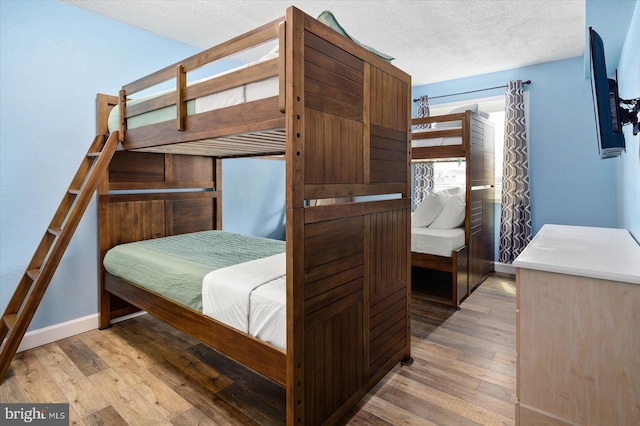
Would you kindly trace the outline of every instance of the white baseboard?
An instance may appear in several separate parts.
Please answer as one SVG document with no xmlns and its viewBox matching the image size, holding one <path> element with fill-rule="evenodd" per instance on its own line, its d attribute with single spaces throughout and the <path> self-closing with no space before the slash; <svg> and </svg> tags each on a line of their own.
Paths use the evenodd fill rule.
<svg viewBox="0 0 640 426">
<path fill-rule="evenodd" d="M 506 264 L 498 262 L 494 262 L 494 271 L 496 272 L 508 274 L 515 275 L 516 272 L 515 267 L 510 264 Z"/>
<path fill-rule="evenodd" d="M 17 351 L 20 352 L 40 346 L 98 328 L 99 324 L 99 316 L 97 313 L 91 315 L 35 330 L 26 333 Z"/>
<path fill-rule="evenodd" d="M 17 350 L 17 352 L 21 352 L 44 345 L 98 328 L 99 326 L 99 314 L 96 313 L 91 315 L 54 325 L 27 332 Z M 142 311 L 117 318 L 111 322 L 115 323 L 147 313 Z"/>
</svg>

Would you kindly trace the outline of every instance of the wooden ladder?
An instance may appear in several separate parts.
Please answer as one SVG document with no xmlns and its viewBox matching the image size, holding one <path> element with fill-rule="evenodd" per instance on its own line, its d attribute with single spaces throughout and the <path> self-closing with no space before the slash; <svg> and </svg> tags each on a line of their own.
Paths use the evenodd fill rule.
<svg viewBox="0 0 640 426">
<path fill-rule="evenodd" d="M 36 251 L 13 295 L 0 322 L 0 384 L 4 379 L 5 375 L 15 354 L 69 243 L 100 181 L 104 175 L 118 145 L 118 132 L 113 132 L 107 139 L 105 135 L 97 135 L 74 177 Z"/>
</svg>

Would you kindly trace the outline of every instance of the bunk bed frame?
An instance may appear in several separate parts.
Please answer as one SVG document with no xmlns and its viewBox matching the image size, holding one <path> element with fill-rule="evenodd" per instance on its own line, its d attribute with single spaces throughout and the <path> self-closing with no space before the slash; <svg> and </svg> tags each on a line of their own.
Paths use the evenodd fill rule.
<svg viewBox="0 0 640 426">
<path fill-rule="evenodd" d="M 470 294 L 479 284 L 483 282 L 494 269 L 494 208 L 495 178 L 494 171 L 495 157 L 494 126 L 490 121 L 471 111 L 462 113 L 416 118 L 412 120 L 412 125 L 461 121 L 460 127 L 424 132 L 413 132 L 411 140 L 452 137 L 462 137 L 462 144 L 416 147 L 412 148 L 412 161 L 465 159 L 466 168 L 466 189 L 465 196 L 466 208 L 464 225 L 465 235 L 465 246 L 453 251 L 450 257 L 414 252 L 410 253 L 412 266 L 452 273 L 451 292 L 451 307 L 458 310 L 462 300 Z"/>
<path fill-rule="evenodd" d="M 410 107 L 410 76 L 297 9 L 289 7 L 286 16 L 127 85 L 118 96 L 98 95 L 98 133 L 107 135 L 107 118 L 111 107 L 119 108 L 121 145 L 99 187 L 99 259 L 116 244 L 190 232 L 222 228 L 221 159 L 244 156 L 283 155 L 286 159 L 287 351 L 283 351 L 197 312 L 101 270 L 100 285 L 100 328 L 107 328 L 113 319 L 142 309 L 286 387 L 287 424 L 336 424 L 398 361 L 410 362 Z M 196 97 L 274 76 L 279 76 L 279 96 L 194 115 L 186 115 L 186 102 Z M 280 57 L 188 87 L 185 74 L 205 64 L 274 39 L 279 39 Z M 177 120 L 127 130 L 126 118 L 168 105 L 177 105 Z M 177 83 L 175 92 L 127 108 L 126 99 L 132 94 L 174 77 Z M 364 201 L 314 206 L 311 200 L 365 196 Z M 366 197 L 397 194 L 392 198 Z"/>
</svg>

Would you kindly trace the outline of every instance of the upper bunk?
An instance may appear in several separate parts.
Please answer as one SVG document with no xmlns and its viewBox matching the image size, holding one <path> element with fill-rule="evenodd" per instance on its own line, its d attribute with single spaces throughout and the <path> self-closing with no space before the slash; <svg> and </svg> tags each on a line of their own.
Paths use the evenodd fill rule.
<svg viewBox="0 0 640 426">
<path fill-rule="evenodd" d="M 109 117 L 109 132 L 118 131 L 122 150 L 178 154 L 201 155 L 221 158 L 284 154 L 287 150 L 287 130 L 294 129 L 296 121 L 303 121 L 306 139 L 340 127 L 342 133 L 358 134 L 363 127 L 382 138 L 407 141 L 408 128 L 403 113 L 409 106 L 410 77 L 377 54 L 358 45 L 328 26 L 291 7 L 285 16 L 123 86 L 119 94 L 118 104 Z M 267 54 L 246 65 L 189 83 L 191 73 L 215 62 L 255 48 L 276 46 Z M 175 88 L 151 95 L 142 92 L 169 81 L 175 82 Z M 364 149 L 363 142 L 355 138 L 352 149 Z M 403 105 L 387 105 L 383 99 L 395 99 Z M 392 116 L 383 110 L 389 106 L 399 112 Z M 328 116 L 334 117 L 338 121 L 326 123 Z M 302 95 L 294 94 L 299 88 L 303 88 Z M 343 149 L 337 145 L 328 149 Z"/>
<path fill-rule="evenodd" d="M 412 119 L 412 160 L 469 159 L 473 145 L 481 146 L 486 141 L 493 142 L 494 132 L 494 125 L 483 113 L 470 110 L 462 112 L 456 112 L 443 115 L 430 116 Z M 430 128 L 420 128 L 421 125 L 430 125 Z"/>
</svg>

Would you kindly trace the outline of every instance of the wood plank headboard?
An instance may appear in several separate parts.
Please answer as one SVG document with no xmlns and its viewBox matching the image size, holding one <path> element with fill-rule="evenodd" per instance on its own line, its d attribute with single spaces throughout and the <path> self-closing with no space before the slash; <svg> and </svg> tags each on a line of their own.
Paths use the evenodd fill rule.
<svg viewBox="0 0 640 426">
<path fill-rule="evenodd" d="M 104 313 L 99 324 L 101 328 L 108 327 L 110 319 L 138 310 L 104 291 L 103 286 L 104 272 L 102 261 L 107 251 L 118 244 L 192 232 L 222 228 L 221 179 L 221 160 L 203 156 L 117 151 L 99 187 L 99 230 L 100 304 L 111 308 L 101 309 L 102 313 L 111 312 L 109 319 Z M 118 97 L 98 94 L 97 101 L 98 132 L 108 134 L 107 124 L 109 112 L 118 102 Z"/>
</svg>

